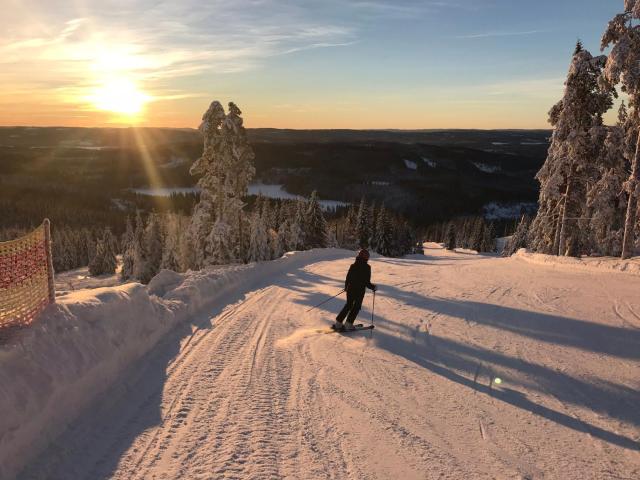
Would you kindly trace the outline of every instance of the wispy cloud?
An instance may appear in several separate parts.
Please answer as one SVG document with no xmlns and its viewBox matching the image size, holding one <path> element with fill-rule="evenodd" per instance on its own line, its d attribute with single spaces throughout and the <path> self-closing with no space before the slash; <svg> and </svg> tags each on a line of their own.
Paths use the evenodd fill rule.
<svg viewBox="0 0 640 480">
<path fill-rule="evenodd" d="M 460 39 L 480 39 L 485 38 L 504 37 L 527 36 L 545 33 L 544 31 L 540 30 L 529 30 L 525 31 L 517 31 L 495 32 L 491 32 L 477 33 L 465 35 L 454 36 L 453 38 Z"/>
<path fill-rule="evenodd" d="M 41 0 L 28 7 L 15 0 L 9 0 L 13 5 L 6 19 L 0 22 L 8 27 L 0 30 L 0 91 L 26 83 L 29 79 L 37 78 L 37 85 L 70 100 L 80 98 L 106 75 L 124 75 L 141 84 L 153 94 L 173 87 L 172 81 L 184 77 L 241 72 L 258 67 L 269 57 L 306 50 L 347 46 L 355 42 L 355 29 L 347 24 L 314 17 L 313 12 L 273 0 L 184 0 L 179 2 L 164 0 L 142 0 L 135 2 L 123 0 L 105 0 L 99 3 Z M 178 91 L 168 96 L 157 93 L 155 99 L 177 98 L 187 93 Z"/>
</svg>

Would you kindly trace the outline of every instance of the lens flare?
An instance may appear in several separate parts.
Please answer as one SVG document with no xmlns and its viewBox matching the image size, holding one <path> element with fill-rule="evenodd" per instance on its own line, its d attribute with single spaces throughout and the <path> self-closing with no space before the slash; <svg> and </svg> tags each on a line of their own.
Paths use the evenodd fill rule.
<svg viewBox="0 0 640 480">
<path fill-rule="evenodd" d="M 101 110 L 129 116 L 134 116 L 140 113 L 143 109 L 146 103 L 150 100 L 149 96 L 140 91 L 132 81 L 121 78 L 107 81 L 96 89 L 90 99 L 95 108 Z"/>
</svg>

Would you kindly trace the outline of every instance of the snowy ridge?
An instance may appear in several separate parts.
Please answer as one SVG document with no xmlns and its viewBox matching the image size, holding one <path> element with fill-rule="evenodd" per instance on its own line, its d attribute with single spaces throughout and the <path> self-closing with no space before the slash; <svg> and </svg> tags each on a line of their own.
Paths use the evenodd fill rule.
<svg viewBox="0 0 640 480">
<path fill-rule="evenodd" d="M 600 272 L 608 271 L 624 273 L 636 275 L 640 275 L 640 258 L 635 258 L 627 260 L 611 257 L 587 257 L 579 258 L 554 256 L 530 252 L 526 249 L 520 249 L 513 257 L 535 264 L 556 267 L 560 269 L 565 269 Z"/>
<path fill-rule="evenodd" d="M 166 334 L 177 325 L 220 303 L 226 304 L 231 293 L 237 295 L 257 287 L 274 275 L 314 262 L 351 256 L 350 252 L 329 249 L 285 254 L 281 259 L 264 263 L 208 269 L 183 274 L 162 270 L 147 287 L 135 282 L 115 287 L 75 291 L 62 296 L 46 310 L 36 324 L 13 343 L 0 346 L 0 411 L 12 413 L 0 415 L 0 479 L 10 478 L 52 441 L 76 416 L 113 383 L 133 363 L 147 352 Z"/>
</svg>

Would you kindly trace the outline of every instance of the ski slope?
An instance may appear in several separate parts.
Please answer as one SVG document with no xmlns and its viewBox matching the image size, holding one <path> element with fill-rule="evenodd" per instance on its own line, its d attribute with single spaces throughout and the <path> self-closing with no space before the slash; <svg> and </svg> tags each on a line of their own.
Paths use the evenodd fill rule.
<svg viewBox="0 0 640 480">
<path fill-rule="evenodd" d="M 608 271 L 579 270 L 551 264 L 535 264 L 518 257 L 507 259 L 446 251 L 430 244 L 423 255 L 400 259 L 372 258 L 373 281 L 380 286 L 375 305 L 375 331 L 346 334 L 324 333 L 342 304 L 339 299 L 308 313 L 307 308 L 338 292 L 352 258 L 350 252 L 338 252 L 254 283 L 249 290 L 226 296 L 228 300 L 170 333 L 112 387 L 18 477 L 24 479 L 264 479 L 374 479 L 640 479 L 640 276 Z M 372 298 L 368 293 L 360 318 L 369 321 Z"/>
</svg>

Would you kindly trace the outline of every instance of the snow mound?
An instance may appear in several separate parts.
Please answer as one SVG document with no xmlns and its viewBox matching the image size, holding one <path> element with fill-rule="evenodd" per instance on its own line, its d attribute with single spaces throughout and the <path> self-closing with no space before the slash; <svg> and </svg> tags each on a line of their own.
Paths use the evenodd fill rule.
<svg viewBox="0 0 640 480">
<path fill-rule="evenodd" d="M 501 171 L 501 169 L 499 166 L 489 165 L 478 162 L 472 162 L 473 165 L 479 170 L 485 173 L 496 173 Z"/>
<path fill-rule="evenodd" d="M 625 273 L 635 275 L 640 275 L 640 257 L 624 260 L 612 257 L 585 257 L 579 258 L 554 256 L 530 252 L 525 249 L 520 249 L 513 257 L 530 263 L 554 267 L 554 268 L 587 271 L 596 271 L 601 272 L 605 271 Z"/>
<path fill-rule="evenodd" d="M 437 163 L 433 160 L 430 159 L 426 157 L 421 157 L 423 161 L 427 166 L 431 168 L 435 168 L 437 167 Z"/>
<path fill-rule="evenodd" d="M 149 283 L 147 287 L 149 293 L 158 296 L 162 297 L 170 290 L 174 289 L 182 283 L 184 276 L 170 270 L 162 269 Z"/>
<path fill-rule="evenodd" d="M 0 479 L 11 478 L 44 448 L 97 397 L 116 381 L 126 369 L 154 347 L 162 337 L 179 324 L 204 313 L 218 304 L 225 305 L 231 293 L 241 295 L 269 282 L 275 275 L 293 270 L 312 263 L 351 257 L 354 253 L 335 249 L 288 253 L 278 260 L 257 264 L 217 267 L 183 274 L 162 270 L 146 287 L 137 283 L 70 292 L 59 297 L 57 303 L 48 307 L 35 325 L 25 330 L 11 342 L 0 346 L 0 468 Z"/>
<path fill-rule="evenodd" d="M 411 170 L 417 170 L 417 163 L 406 159 L 404 159 L 405 167 Z"/>
</svg>

